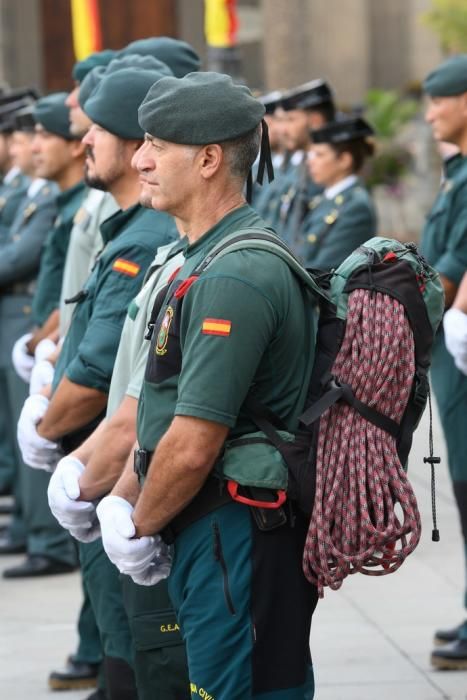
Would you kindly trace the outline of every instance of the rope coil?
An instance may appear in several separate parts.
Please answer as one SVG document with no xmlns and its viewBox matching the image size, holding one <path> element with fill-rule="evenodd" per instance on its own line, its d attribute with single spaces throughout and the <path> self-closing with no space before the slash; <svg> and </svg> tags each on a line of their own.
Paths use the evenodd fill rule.
<svg viewBox="0 0 467 700">
<path fill-rule="evenodd" d="M 318 587 L 320 597 L 324 596 L 324 585 L 337 590 L 348 575 L 359 572 L 376 577 L 396 571 L 418 544 L 421 533 L 421 521 L 414 493 L 398 457 L 395 438 L 366 420 L 352 406 L 339 402 L 326 411 L 320 419 L 316 464 L 316 491 L 314 507 L 304 550 L 303 567 L 306 578 Z M 400 424 L 411 393 L 415 371 L 414 338 L 403 305 L 387 294 L 357 288 L 349 296 L 345 336 L 331 372 L 338 381 L 350 385 L 358 399 Z M 396 503 L 400 503 L 401 517 L 396 512 Z"/>
</svg>

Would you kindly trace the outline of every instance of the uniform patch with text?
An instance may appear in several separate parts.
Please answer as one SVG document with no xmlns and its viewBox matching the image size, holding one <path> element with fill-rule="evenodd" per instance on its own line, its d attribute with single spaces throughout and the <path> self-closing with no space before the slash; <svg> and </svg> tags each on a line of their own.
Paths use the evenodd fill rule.
<svg viewBox="0 0 467 700">
<path fill-rule="evenodd" d="M 202 333 L 204 334 L 222 336 L 229 336 L 231 331 L 231 321 L 229 320 L 210 318 L 205 318 L 202 324 Z"/>
<path fill-rule="evenodd" d="M 112 269 L 116 271 L 131 277 L 135 277 L 139 272 L 141 268 L 139 264 L 124 259 L 119 257 L 113 264 Z"/>
</svg>

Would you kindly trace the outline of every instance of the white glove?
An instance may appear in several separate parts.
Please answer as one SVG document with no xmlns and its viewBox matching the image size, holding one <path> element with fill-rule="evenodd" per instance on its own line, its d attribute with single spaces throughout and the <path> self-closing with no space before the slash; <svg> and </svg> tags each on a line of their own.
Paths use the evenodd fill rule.
<svg viewBox="0 0 467 700">
<path fill-rule="evenodd" d="M 29 391 L 30 395 L 37 394 L 46 386 L 50 385 L 52 383 L 54 374 L 54 366 L 47 360 L 41 360 L 34 365 L 31 373 L 30 386 Z"/>
<path fill-rule="evenodd" d="M 467 374 L 467 315 L 458 309 L 452 308 L 445 313 L 443 321 L 446 347 L 450 353 L 454 358 L 455 364 L 458 369 L 465 374 Z"/>
<path fill-rule="evenodd" d="M 35 362 L 37 363 L 50 357 L 55 351 L 57 346 L 52 340 L 48 338 L 44 338 L 36 346 L 34 355 L 35 357 Z"/>
<path fill-rule="evenodd" d="M 26 399 L 18 422 L 17 431 L 17 438 L 24 462 L 32 467 L 41 469 L 52 472 L 61 455 L 57 444 L 39 436 L 37 432 L 37 425 L 46 412 L 48 407 L 49 401 L 46 397 L 40 394 L 34 394 Z"/>
<path fill-rule="evenodd" d="M 35 361 L 33 356 L 29 355 L 26 346 L 27 342 L 33 337 L 33 333 L 27 333 L 19 338 L 14 344 L 12 352 L 12 362 L 15 370 L 19 377 L 29 384 L 32 369 Z"/>
<path fill-rule="evenodd" d="M 165 546 L 160 537 L 147 536 L 139 538 L 134 538 L 135 528 L 132 518 L 133 506 L 122 498 L 110 495 L 104 498 L 97 507 L 97 514 L 100 522 L 103 545 L 108 556 L 121 573 L 131 576 L 135 582 L 141 585 L 153 585 L 167 576 L 170 571 L 170 561 L 161 557 L 162 552 L 161 545 Z"/>
<path fill-rule="evenodd" d="M 94 503 L 78 500 L 80 493 L 79 478 L 86 468 L 78 458 L 71 456 L 65 456 L 59 462 L 50 480 L 47 492 L 50 509 L 60 525 L 69 531 L 75 539 L 84 542 L 90 542 L 100 538 L 100 528 Z"/>
</svg>

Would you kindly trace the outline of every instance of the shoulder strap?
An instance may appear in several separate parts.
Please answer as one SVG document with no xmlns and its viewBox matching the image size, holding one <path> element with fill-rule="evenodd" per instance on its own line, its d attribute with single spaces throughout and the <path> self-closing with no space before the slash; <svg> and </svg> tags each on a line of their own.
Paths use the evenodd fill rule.
<svg viewBox="0 0 467 700">
<path fill-rule="evenodd" d="M 322 301 L 330 304 L 330 299 L 314 278 L 302 265 L 285 243 L 271 230 L 256 228 L 246 228 L 229 235 L 217 244 L 193 272 L 193 276 L 196 277 L 209 268 L 216 258 L 219 258 L 228 253 L 238 250 L 250 249 L 265 250 L 276 255 L 286 262 L 292 271 L 308 289 Z"/>
</svg>

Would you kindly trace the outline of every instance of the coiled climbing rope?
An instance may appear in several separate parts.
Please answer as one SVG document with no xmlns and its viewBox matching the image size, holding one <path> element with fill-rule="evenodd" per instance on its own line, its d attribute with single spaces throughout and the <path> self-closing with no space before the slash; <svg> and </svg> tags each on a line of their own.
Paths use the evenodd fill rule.
<svg viewBox="0 0 467 700">
<path fill-rule="evenodd" d="M 421 521 L 414 493 L 398 457 L 395 438 L 363 417 L 347 403 L 339 402 L 322 414 L 320 421 L 316 465 L 316 491 L 314 507 L 304 550 L 303 567 L 307 579 L 317 585 L 320 597 L 324 595 L 324 585 L 337 590 L 347 576 L 359 572 L 373 576 L 384 575 L 397 570 L 418 544 L 421 533 Z M 415 369 L 413 333 L 402 305 L 390 295 L 358 288 L 349 295 L 345 336 L 331 372 L 337 380 L 350 385 L 356 398 L 400 424 L 411 392 Z"/>
</svg>

